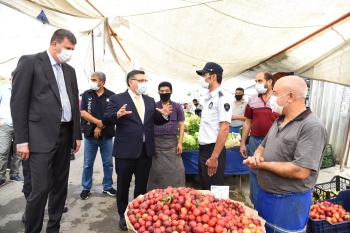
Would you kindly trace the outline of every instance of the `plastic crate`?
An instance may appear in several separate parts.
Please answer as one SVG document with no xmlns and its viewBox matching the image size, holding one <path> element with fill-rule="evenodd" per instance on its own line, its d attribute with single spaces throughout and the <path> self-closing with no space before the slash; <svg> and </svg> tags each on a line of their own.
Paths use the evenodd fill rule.
<svg viewBox="0 0 350 233">
<path fill-rule="evenodd" d="M 326 144 L 324 151 L 324 154 L 323 159 L 321 165 L 321 169 L 326 168 L 332 167 L 335 166 L 334 153 L 333 155 L 332 145 L 330 144 Z"/>
<path fill-rule="evenodd" d="M 307 225 L 307 233 L 349 233 L 350 231 L 350 221 L 340 223 L 332 224 L 329 223 L 325 220 L 314 220 L 309 217 Z M 340 192 L 336 198 L 327 200 L 328 201 L 333 203 L 336 204 L 342 205 L 346 211 L 350 211 L 350 190 L 345 190 Z"/>
<path fill-rule="evenodd" d="M 317 201 L 322 200 L 329 199 L 337 197 L 337 193 L 335 191 L 339 192 L 348 189 L 350 189 L 350 179 L 345 178 L 340 176 L 334 176 L 330 182 L 321 183 L 315 185 L 312 191 L 313 191 L 313 196 Z"/>
</svg>

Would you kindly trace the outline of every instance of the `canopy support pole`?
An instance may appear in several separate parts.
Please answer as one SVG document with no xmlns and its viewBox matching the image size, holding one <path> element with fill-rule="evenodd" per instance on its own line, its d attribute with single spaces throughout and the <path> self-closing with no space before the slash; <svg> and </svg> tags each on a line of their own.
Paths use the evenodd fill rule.
<svg viewBox="0 0 350 233">
<path fill-rule="evenodd" d="M 345 147 L 344 151 L 342 155 L 342 160 L 340 165 L 340 169 L 343 169 L 345 166 L 345 162 L 349 161 L 348 160 L 349 149 L 350 143 L 350 118 L 348 124 L 348 128 L 347 135 L 345 141 Z"/>
<path fill-rule="evenodd" d="M 92 29 L 91 33 L 92 31 L 92 51 L 93 65 L 93 71 L 96 72 L 95 67 L 95 62 L 94 47 L 94 33 Z"/>
<path fill-rule="evenodd" d="M 110 31 L 111 35 L 112 36 L 113 36 L 128 59 L 130 61 L 131 59 L 130 58 L 121 44 L 117 36 L 117 34 L 110 25 L 108 22 L 108 27 Z M 93 7 L 102 17 L 106 17 L 89 1 L 90 0 L 86 0 L 87 3 L 91 5 L 91 7 Z"/>
</svg>

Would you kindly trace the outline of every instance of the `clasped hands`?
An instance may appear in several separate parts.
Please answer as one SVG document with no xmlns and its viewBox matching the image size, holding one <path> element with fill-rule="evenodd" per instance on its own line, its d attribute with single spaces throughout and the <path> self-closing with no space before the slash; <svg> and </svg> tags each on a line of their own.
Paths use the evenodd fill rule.
<svg viewBox="0 0 350 233">
<path fill-rule="evenodd" d="M 243 160 L 243 164 L 244 164 L 250 168 L 256 170 L 262 169 L 261 168 L 261 166 L 264 162 L 264 158 L 259 154 L 254 154 L 256 155 L 246 158 L 248 159 Z"/>
<path fill-rule="evenodd" d="M 168 103 L 165 105 L 164 105 L 162 109 L 156 108 L 156 110 L 160 113 L 165 116 L 169 116 L 171 114 L 172 110 L 172 106 Z M 117 117 L 118 119 L 123 116 L 125 115 L 132 114 L 132 111 L 127 111 L 126 108 L 127 104 L 124 104 L 119 110 L 117 113 Z"/>
</svg>

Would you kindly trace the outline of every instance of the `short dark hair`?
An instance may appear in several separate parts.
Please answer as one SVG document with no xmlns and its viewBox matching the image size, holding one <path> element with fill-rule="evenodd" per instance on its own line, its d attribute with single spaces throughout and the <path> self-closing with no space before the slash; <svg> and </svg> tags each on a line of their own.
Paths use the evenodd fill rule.
<svg viewBox="0 0 350 233">
<path fill-rule="evenodd" d="M 222 81 L 222 75 L 220 74 L 218 74 L 214 72 L 209 72 L 210 75 L 216 74 L 217 76 L 217 81 L 220 85 Z"/>
<path fill-rule="evenodd" d="M 106 82 L 106 75 L 102 72 L 95 72 L 91 74 L 91 77 L 93 77 L 97 76 L 99 80 L 104 82 L 105 84 Z"/>
<path fill-rule="evenodd" d="M 134 78 L 135 75 L 140 74 L 141 74 L 145 75 L 145 72 L 141 70 L 134 70 L 130 71 L 127 75 L 126 81 L 129 88 L 130 85 L 129 84 L 130 79 Z"/>
<path fill-rule="evenodd" d="M 172 93 L 172 84 L 170 82 L 164 81 L 165 82 L 161 82 L 158 86 L 158 91 L 159 91 L 161 87 L 169 87 L 169 88 Z"/>
<path fill-rule="evenodd" d="M 192 102 L 196 101 L 197 102 L 199 101 L 197 99 L 193 99 Z"/>
<path fill-rule="evenodd" d="M 264 72 L 264 77 L 266 81 L 272 80 L 272 84 L 273 82 L 273 80 L 274 78 L 272 74 L 268 72 Z"/>
<path fill-rule="evenodd" d="M 77 42 L 76 38 L 73 33 L 68 30 L 64 29 L 59 29 L 55 31 L 51 38 L 50 43 L 50 45 L 53 41 L 57 41 L 58 44 L 61 44 L 64 40 L 64 38 L 67 38 L 71 43 L 75 45 Z"/>
<path fill-rule="evenodd" d="M 237 89 L 236 87 L 236 91 L 242 91 L 244 95 L 244 89 L 242 87 L 238 87 Z"/>
</svg>

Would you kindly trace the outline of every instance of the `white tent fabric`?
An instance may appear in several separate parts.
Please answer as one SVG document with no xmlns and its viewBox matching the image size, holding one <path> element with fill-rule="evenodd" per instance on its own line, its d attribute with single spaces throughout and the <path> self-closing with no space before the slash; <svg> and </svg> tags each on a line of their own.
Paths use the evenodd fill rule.
<svg viewBox="0 0 350 233">
<path fill-rule="evenodd" d="M 247 88 L 255 84 L 252 80 L 257 72 L 264 70 L 272 72 L 296 72 L 314 79 L 336 82 L 345 85 L 350 85 L 346 61 L 347 53 L 341 49 L 350 41 L 350 1 L 336 0 L 315 0 L 305 1 L 301 0 L 277 2 L 272 0 L 250 1 L 195 0 L 191 1 L 167 0 L 140 1 L 136 0 L 19 0 L 0 0 L 0 3 L 13 8 L 34 18 L 43 10 L 52 26 L 70 29 L 89 39 L 90 47 L 92 46 L 90 32 L 104 20 L 105 24 L 99 27 L 102 34 L 102 59 L 108 49 L 114 62 L 118 63 L 125 73 L 135 68 L 134 63 L 142 64 L 143 69 L 152 73 L 191 84 L 199 83 L 194 70 L 202 68 L 207 61 L 215 61 L 224 67 L 224 88 L 232 93 L 238 85 Z M 292 45 L 346 14 L 349 16 L 298 44 Z M 89 55 L 84 57 L 83 71 L 91 74 L 91 50 Z M 324 70 L 333 70 L 334 66 L 343 67 L 341 72 L 323 74 Z M 112 35 L 110 28 L 117 34 Z M 335 58 L 340 55 L 342 59 Z"/>
<path fill-rule="evenodd" d="M 131 58 L 141 63 L 153 72 L 191 83 L 199 82 L 193 70 L 202 68 L 205 62 L 214 61 L 222 65 L 225 71 L 224 77 L 229 78 L 247 70 L 297 41 L 305 37 L 349 12 L 350 8 L 350 2 L 346 1 L 285 1 L 281 4 L 276 4 L 276 1 L 197 1 L 193 2 L 181 1 L 106 1 L 91 0 L 92 3 L 108 17 L 121 17 L 126 22 L 115 29 L 125 49 Z M 335 48 L 348 39 L 348 32 L 349 22 L 347 21 L 321 34 L 317 35 L 298 47 L 298 51 L 293 51 L 267 62 L 265 66 L 257 67 L 254 71 L 267 70 L 273 72 L 282 71 L 286 72 L 299 70 L 316 59 Z M 225 87 L 232 92 L 231 88 L 225 83 Z"/>
<path fill-rule="evenodd" d="M 344 85 L 350 86 L 350 45 L 348 40 L 347 43 L 325 58 L 303 73 L 301 75 L 308 77 L 313 77 L 313 79 L 343 84 Z"/>
<path fill-rule="evenodd" d="M 0 4 L 0 77 L 8 78 L 16 66 L 19 58 L 24 54 L 31 54 L 40 52 L 46 50 L 49 46 L 50 39 L 53 33 L 58 28 L 48 25 L 44 25 L 40 22 L 28 16 L 6 6 Z M 114 41 L 109 38 L 103 37 L 109 33 L 104 33 L 104 23 L 93 31 L 81 32 L 74 31 L 78 41 L 75 49 L 72 60 L 68 63 L 75 68 L 77 74 L 79 91 L 82 92 L 89 89 L 88 80 L 92 72 L 97 71 L 103 71 L 107 77 L 106 87 L 111 90 L 117 93 L 124 92 L 127 88 L 125 80 L 126 76 L 124 70 L 116 63 L 114 50 L 109 50 L 116 46 Z M 189 85 L 176 80 L 171 80 L 174 87 L 174 91 L 172 99 L 177 102 L 190 102 L 192 97 L 189 93 L 193 92 L 193 87 Z M 149 94 L 159 100 L 157 93 L 157 88 L 159 83 L 166 80 L 170 81 L 169 79 L 149 72 L 145 68 L 149 81 Z M 134 62 L 130 62 L 132 68 L 142 68 Z M 107 45 L 111 43 L 112 47 Z"/>
<path fill-rule="evenodd" d="M 56 1 L 34 1 L 32 2 L 49 2 L 50 4 L 47 9 L 41 6 L 25 0 L 15 0 L 17 1 L 9 0 L 0 0 L 0 3 L 13 8 L 24 14 L 25 14 L 34 18 L 43 10 L 49 21 L 50 25 L 54 26 L 58 28 L 65 28 L 75 32 L 85 32 L 90 31 L 102 23 L 104 19 L 100 16 L 94 16 L 92 17 L 87 14 L 78 14 L 79 12 L 72 7 L 70 8 L 66 5 L 62 5 L 62 9 L 66 8 L 66 11 L 63 11 L 60 7 L 53 11 L 58 4 L 52 4 Z M 58 13 L 60 12 L 64 12 L 66 14 Z M 72 9 L 71 12 L 67 9 Z M 63 1 L 57 1 L 58 2 L 65 2 Z M 97 13 L 92 9 L 95 14 Z M 89 14 L 93 15 L 92 12 Z M 72 16 L 76 15 L 77 17 Z M 22 28 L 18 29 L 21 30 Z"/>
<path fill-rule="evenodd" d="M 20 10 L 24 13 L 30 15 L 35 8 L 47 9 L 54 12 L 58 12 L 67 15 L 84 18 L 102 18 L 98 12 L 89 5 L 86 1 L 58 0 L 14 0 L 16 1 L 10 0 L 2 0 L 1 2 L 5 5 L 12 6 Z M 23 9 L 27 9 L 24 12 Z"/>
<path fill-rule="evenodd" d="M 232 94 L 238 86 L 245 88 L 247 95 L 254 94 L 255 76 L 259 71 L 280 72 L 294 72 L 305 77 L 350 86 L 350 0 L 306 0 L 285 1 L 263 0 L 151 0 L 147 1 L 127 0 L 0 0 L 0 76 L 9 77 L 10 73 L 15 67 L 20 56 L 43 51 L 48 48 L 51 35 L 58 28 L 65 28 L 74 32 L 78 41 L 71 64 L 76 69 L 79 88 L 81 92 L 89 88 L 88 79 L 93 71 L 103 71 L 107 77 L 106 87 L 117 93 L 126 90 L 125 73 L 133 69 L 144 69 L 149 79 L 149 95 L 158 100 L 157 87 L 161 81 L 172 81 L 174 89 L 172 100 L 179 102 L 191 102 L 192 98 L 201 98 L 203 91 L 200 87 L 195 70 L 203 68 L 204 64 L 209 61 L 217 62 L 224 67 L 224 76 L 223 87 Z M 44 25 L 36 18 L 43 10 L 50 24 Z M 331 140 L 339 133 L 333 123 L 329 129 Z M 329 92 L 328 87 L 336 86 L 328 83 L 325 90 Z M 339 145 L 334 151 L 341 151 Z M 344 92 L 345 99 L 349 94 Z"/>
</svg>

